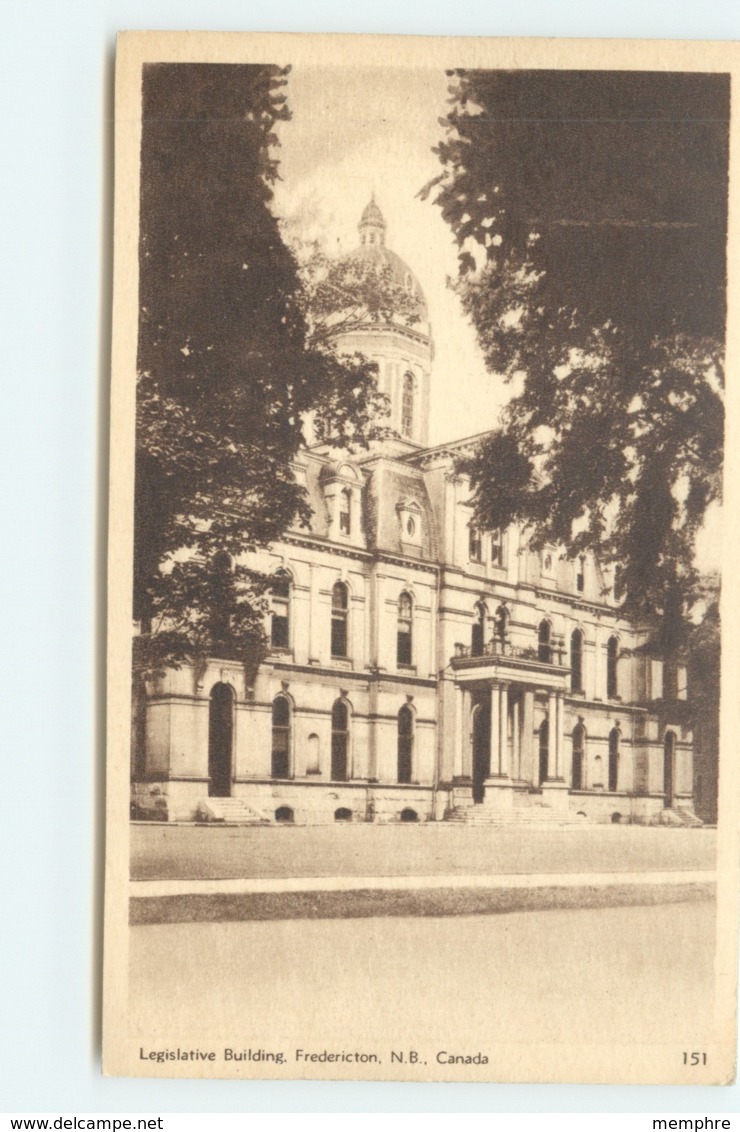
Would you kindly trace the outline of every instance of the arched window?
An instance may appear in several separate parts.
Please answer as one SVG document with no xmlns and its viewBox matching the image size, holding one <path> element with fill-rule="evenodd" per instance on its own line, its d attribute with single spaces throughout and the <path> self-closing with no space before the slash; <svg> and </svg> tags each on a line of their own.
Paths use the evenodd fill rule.
<svg viewBox="0 0 740 1132">
<path fill-rule="evenodd" d="M 580 790 L 584 789 L 584 777 L 583 773 L 584 767 L 585 733 L 585 729 L 583 725 L 579 723 L 573 730 L 572 735 L 572 789 L 576 790 Z"/>
<path fill-rule="evenodd" d="M 412 779 L 413 747 L 413 713 L 410 707 L 404 705 L 400 710 L 398 716 L 397 759 L 397 777 L 399 783 L 410 783 Z"/>
<path fill-rule="evenodd" d="M 348 751 L 349 729 L 349 716 L 347 704 L 342 700 L 337 700 L 334 704 L 332 710 L 331 765 L 331 778 L 335 781 L 345 781 L 348 776 Z"/>
<path fill-rule="evenodd" d="M 505 605 L 502 604 L 497 608 L 495 616 L 495 634 L 501 652 L 504 651 L 508 635 L 508 628 L 509 612 Z"/>
<path fill-rule="evenodd" d="M 617 664 L 618 656 L 618 641 L 616 637 L 611 637 L 608 642 L 607 649 L 607 699 L 616 699 L 618 695 Z"/>
<path fill-rule="evenodd" d="M 408 372 L 404 375 L 403 381 L 402 400 L 401 431 L 403 436 L 411 437 L 413 429 L 414 407 L 414 379 L 412 373 Z"/>
<path fill-rule="evenodd" d="M 290 577 L 282 572 L 275 575 L 271 584 L 272 603 L 271 626 L 271 647 L 275 649 L 288 649 L 290 645 Z"/>
<path fill-rule="evenodd" d="M 348 614 L 348 590 L 346 585 L 339 581 L 334 584 L 332 593 L 331 632 L 331 656 L 336 657 L 346 657 L 348 653 L 348 634 L 347 630 Z"/>
<path fill-rule="evenodd" d="M 503 548 L 502 531 L 496 528 L 491 534 L 491 565 L 500 566 L 503 564 Z"/>
<path fill-rule="evenodd" d="M 289 700 L 284 696 L 277 696 L 273 702 L 272 709 L 272 749 L 271 772 L 273 778 L 284 779 L 290 777 L 290 742 L 291 720 L 291 706 Z"/>
<path fill-rule="evenodd" d="M 583 593 L 585 588 L 585 556 L 581 555 L 579 558 L 576 567 L 576 589 L 578 593 Z"/>
<path fill-rule="evenodd" d="M 482 543 L 481 534 L 477 526 L 469 525 L 469 561 L 477 563 L 482 562 Z"/>
<path fill-rule="evenodd" d="M 609 744 L 608 775 L 608 790 L 611 792 L 616 792 L 618 788 L 619 743 L 619 732 L 615 727 L 610 731 L 608 743 Z"/>
<path fill-rule="evenodd" d="M 538 658 L 541 662 L 551 664 L 552 660 L 551 625 L 548 620 L 543 620 L 538 627 Z"/>
<path fill-rule="evenodd" d="M 397 664 L 409 666 L 412 664 L 412 632 L 413 606 L 411 596 L 404 591 L 399 597 L 398 606 L 397 629 Z"/>
<path fill-rule="evenodd" d="M 341 491 L 339 502 L 340 506 L 339 515 L 339 527 L 340 533 L 348 535 L 351 533 L 351 506 L 352 492 L 350 488 L 346 488 Z"/>
<path fill-rule="evenodd" d="M 549 724 L 546 718 L 542 723 L 539 729 L 539 785 L 546 781 L 548 776 L 549 756 Z"/>
<path fill-rule="evenodd" d="M 484 655 L 487 614 L 486 604 L 482 601 L 475 605 L 475 620 L 472 627 L 471 650 L 471 656 L 476 657 Z"/>
<path fill-rule="evenodd" d="M 571 690 L 575 692 L 581 692 L 583 683 L 583 635 L 581 631 L 577 629 L 571 634 L 570 651 L 570 662 L 571 674 L 570 678 Z"/>
</svg>

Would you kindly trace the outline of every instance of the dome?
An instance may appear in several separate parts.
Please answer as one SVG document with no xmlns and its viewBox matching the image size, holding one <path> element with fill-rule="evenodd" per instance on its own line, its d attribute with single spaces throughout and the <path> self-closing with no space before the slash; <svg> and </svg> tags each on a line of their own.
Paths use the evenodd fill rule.
<svg viewBox="0 0 740 1132">
<path fill-rule="evenodd" d="M 385 236 L 387 225 L 382 213 L 373 196 L 364 209 L 358 227 L 361 240 L 360 246 L 350 252 L 350 257 L 376 264 L 378 268 L 389 267 L 394 282 L 403 287 L 418 298 L 420 306 L 419 314 L 421 321 L 428 321 L 428 315 L 425 297 L 416 276 L 400 256 L 385 245 Z M 414 326 L 419 329 L 418 324 Z"/>
</svg>

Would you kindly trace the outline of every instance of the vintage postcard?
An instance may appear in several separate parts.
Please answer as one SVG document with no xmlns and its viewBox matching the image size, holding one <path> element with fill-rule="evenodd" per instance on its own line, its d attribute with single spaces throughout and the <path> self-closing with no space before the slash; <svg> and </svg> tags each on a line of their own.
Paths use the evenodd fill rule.
<svg viewBox="0 0 740 1132">
<path fill-rule="evenodd" d="M 116 80 L 114 327 L 111 424 L 107 863 L 103 1069 L 115 1075 L 507 1082 L 730 1083 L 735 1074 L 738 880 L 737 656 L 738 432 L 738 46 L 733 44 L 125 32 L 119 39 Z"/>
</svg>

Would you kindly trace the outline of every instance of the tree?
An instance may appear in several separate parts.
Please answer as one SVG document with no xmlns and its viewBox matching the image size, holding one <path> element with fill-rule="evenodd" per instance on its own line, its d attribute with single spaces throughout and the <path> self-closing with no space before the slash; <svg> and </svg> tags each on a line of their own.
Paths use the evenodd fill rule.
<svg viewBox="0 0 740 1132">
<path fill-rule="evenodd" d="M 528 523 L 534 545 L 558 542 L 573 556 L 589 550 L 619 566 L 618 588 L 627 615 L 654 629 L 654 646 L 667 656 L 682 647 L 699 579 L 694 563 L 696 536 L 709 506 L 720 494 L 723 427 L 722 393 L 729 90 L 726 76 L 604 72 L 507 72 L 451 71 L 451 109 L 444 122 L 447 134 L 437 149 L 444 171 L 429 186 L 460 247 L 458 293 L 473 323 L 489 369 L 515 386 L 500 424 L 461 467 L 471 478 L 477 523 L 489 527 Z"/>
<path fill-rule="evenodd" d="M 239 657 L 252 668 L 259 662 L 264 644 L 262 625 L 267 579 L 239 562 L 244 553 L 270 544 L 295 522 L 307 522 L 311 511 L 290 467 L 304 439 L 304 421 L 311 411 L 318 432 L 330 443 L 363 442 L 371 435 L 380 408 L 375 367 L 362 357 L 340 358 L 329 341 L 312 341 L 297 264 L 269 207 L 276 174 L 274 123 L 288 117 L 285 88 L 288 69 L 261 65 L 152 64 L 144 67 L 141 163 L 140 304 L 137 397 L 134 614 L 140 623 L 135 662 L 144 673 L 213 655 Z"/>
</svg>

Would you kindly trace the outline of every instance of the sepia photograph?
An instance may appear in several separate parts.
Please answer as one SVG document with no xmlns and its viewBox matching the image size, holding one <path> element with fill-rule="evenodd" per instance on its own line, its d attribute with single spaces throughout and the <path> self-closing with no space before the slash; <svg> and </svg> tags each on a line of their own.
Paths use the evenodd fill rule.
<svg viewBox="0 0 740 1132">
<path fill-rule="evenodd" d="M 119 37 L 116 85 L 116 209 L 112 400 L 104 1070 L 108 1075 L 434 1081 L 725 1084 L 735 1077 L 738 838 L 737 774 L 720 720 L 729 674 L 721 577 L 729 522 L 723 515 L 727 345 L 731 343 L 732 234 L 728 243 L 733 45 L 565 41 L 131 33 Z"/>
</svg>

